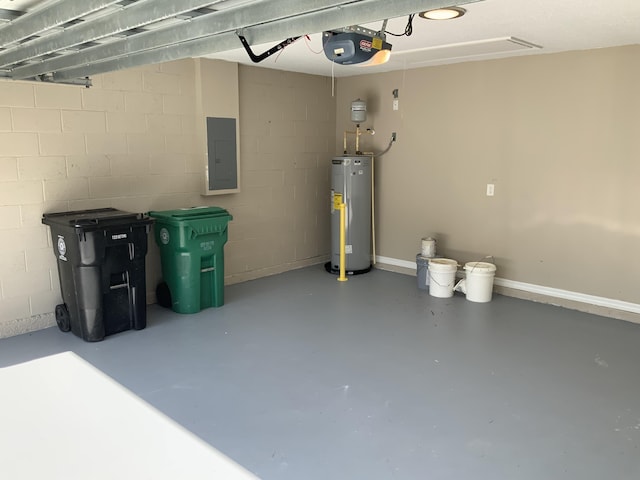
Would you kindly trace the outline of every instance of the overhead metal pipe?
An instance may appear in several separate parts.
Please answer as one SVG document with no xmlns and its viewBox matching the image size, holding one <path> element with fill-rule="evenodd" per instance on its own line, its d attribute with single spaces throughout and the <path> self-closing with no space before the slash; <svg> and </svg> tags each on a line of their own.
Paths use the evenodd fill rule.
<svg viewBox="0 0 640 480">
<path fill-rule="evenodd" d="M 39 76 L 34 80 L 46 83 L 54 83 L 72 85 L 76 85 L 83 86 L 89 88 L 93 86 L 92 80 L 88 77 L 83 78 L 71 79 L 63 81 L 55 81 L 49 76 Z"/>
</svg>

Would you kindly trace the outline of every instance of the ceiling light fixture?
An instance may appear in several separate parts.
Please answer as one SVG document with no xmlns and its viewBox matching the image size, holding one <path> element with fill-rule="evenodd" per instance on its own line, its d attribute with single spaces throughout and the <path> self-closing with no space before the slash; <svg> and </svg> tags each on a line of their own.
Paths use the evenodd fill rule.
<svg viewBox="0 0 640 480">
<path fill-rule="evenodd" d="M 463 8 L 457 7 L 447 7 L 445 8 L 435 9 L 422 12 L 418 13 L 420 17 L 430 20 L 448 20 L 458 18 L 464 15 L 467 11 Z"/>
</svg>

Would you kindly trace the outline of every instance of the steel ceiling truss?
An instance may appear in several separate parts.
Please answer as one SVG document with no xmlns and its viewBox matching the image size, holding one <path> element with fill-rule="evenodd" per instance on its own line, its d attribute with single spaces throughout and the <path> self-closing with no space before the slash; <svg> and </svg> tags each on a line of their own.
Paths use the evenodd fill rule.
<svg viewBox="0 0 640 480">
<path fill-rule="evenodd" d="M 144 65 L 210 54 L 243 47 L 237 35 L 242 35 L 252 45 L 280 41 L 287 38 L 398 17 L 434 8 L 472 3 L 480 0 L 248 0 L 58 0 L 45 2 L 42 7 L 26 12 L 16 12 L 0 9 L 0 76 L 16 79 L 88 84 L 86 78 L 92 75 Z"/>
</svg>

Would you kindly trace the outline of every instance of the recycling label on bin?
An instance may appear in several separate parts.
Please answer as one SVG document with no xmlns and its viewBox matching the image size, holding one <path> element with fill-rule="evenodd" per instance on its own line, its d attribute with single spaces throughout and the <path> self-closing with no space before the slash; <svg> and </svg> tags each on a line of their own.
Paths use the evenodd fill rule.
<svg viewBox="0 0 640 480">
<path fill-rule="evenodd" d="M 160 240 L 163 245 L 167 245 L 169 243 L 170 239 L 169 231 L 165 228 L 164 227 L 160 230 L 159 237 L 160 235 Z"/>
<path fill-rule="evenodd" d="M 57 246 L 58 251 L 60 260 L 67 261 L 66 254 L 66 249 L 67 251 L 66 244 L 64 238 L 64 236 L 60 235 L 58 235 Z"/>
</svg>

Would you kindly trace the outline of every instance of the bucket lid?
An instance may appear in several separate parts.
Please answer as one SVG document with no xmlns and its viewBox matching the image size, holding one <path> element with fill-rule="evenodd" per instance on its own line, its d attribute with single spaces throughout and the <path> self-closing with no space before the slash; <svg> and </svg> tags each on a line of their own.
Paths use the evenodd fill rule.
<svg viewBox="0 0 640 480">
<path fill-rule="evenodd" d="M 494 264 L 485 262 L 469 262 L 465 264 L 464 269 L 468 271 L 472 271 L 480 273 L 488 273 L 496 271 L 496 267 Z"/>
<path fill-rule="evenodd" d="M 429 258 L 429 268 L 438 269 L 443 269 L 447 270 L 452 269 L 454 270 L 457 269 L 458 264 L 456 260 L 444 258 Z"/>
</svg>

